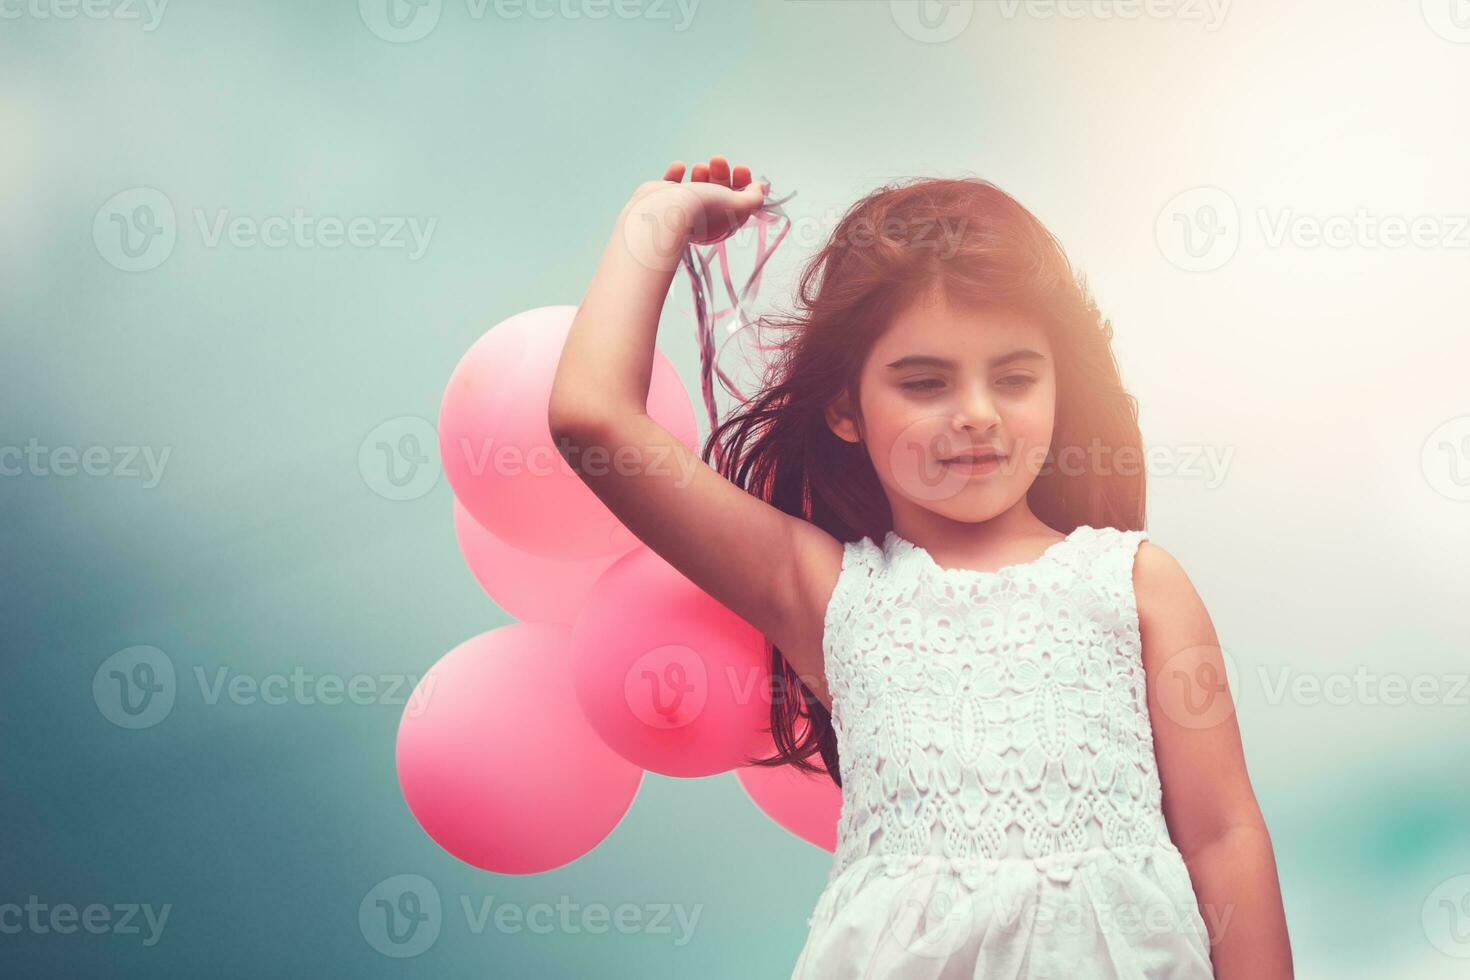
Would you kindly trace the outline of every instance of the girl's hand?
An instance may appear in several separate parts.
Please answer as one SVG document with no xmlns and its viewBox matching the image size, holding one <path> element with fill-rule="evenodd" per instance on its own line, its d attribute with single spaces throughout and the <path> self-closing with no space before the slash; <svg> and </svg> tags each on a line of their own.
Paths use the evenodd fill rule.
<svg viewBox="0 0 1470 980">
<path fill-rule="evenodd" d="M 749 168 L 742 164 L 731 169 L 726 157 L 715 155 L 707 163 L 695 163 L 689 184 L 681 183 L 685 172 L 684 163 L 676 160 L 670 164 L 661 180 L 646 182 L 638 187 L 630 204 L 657 211 L 663 220 L 681 229 L 692 244 L 711 245 L 723 240 L 739 229 L 751 215 L 763 206 L 768 186 L 761 182 L 752 182 Z"/>
</svg>

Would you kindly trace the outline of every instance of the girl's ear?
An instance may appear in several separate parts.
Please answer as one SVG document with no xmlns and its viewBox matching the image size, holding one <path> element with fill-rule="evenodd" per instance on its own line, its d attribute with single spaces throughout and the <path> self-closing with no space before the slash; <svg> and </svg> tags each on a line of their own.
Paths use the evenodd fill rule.
<svg viewBox="0 0 1470 980">
<path fill-rule="evenodd" d="M 850 392 L 845 392 L 830 402 L 825 411 L 825 416 L 828 426 L 839 438 L 852 443 L 860 443 L 863 437 L 861 422 Z"/>
</svg>

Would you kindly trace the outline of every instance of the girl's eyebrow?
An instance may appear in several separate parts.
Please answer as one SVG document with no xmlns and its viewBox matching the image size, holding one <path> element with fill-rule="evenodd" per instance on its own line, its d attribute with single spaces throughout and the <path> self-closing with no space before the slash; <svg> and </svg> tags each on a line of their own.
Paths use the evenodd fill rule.
<svg viewBox="0 0 1470 980">
<path fill-rule="evenodd" d="M 886 365 L 888 369 L 897 370 L 918 367 L 928 367 L 953 370 L 958 367 L 958 363 L 951 359 L 932 355 L 915 354 L 902 357 Z M 993 369 L 1023 360 L 1046 361 L 1045 355 L 1029 348 L 1020 348 L 991 359 L 988 366 Z"/>
</svg>

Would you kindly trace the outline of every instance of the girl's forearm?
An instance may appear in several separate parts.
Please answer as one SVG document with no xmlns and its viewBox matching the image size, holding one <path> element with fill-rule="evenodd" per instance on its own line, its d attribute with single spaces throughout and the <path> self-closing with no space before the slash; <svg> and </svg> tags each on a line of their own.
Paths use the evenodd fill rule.
<svg viewBox="0 0 1470 980">
<path fill-rule="evenodd" d="M 598 421 L 646 411 L 660 313 L 690 233 L 685 213 L 664 192 L 640 190 L 620 212 L 593 278 L 575 316 L 559 360 L 550 400 L 551 424 Z"/>
<path fill-rule="evenodd" d="M 1263 825 L 1237 828 L 1185 858 L 1196 893 L 1201 916 L 1208 931 L 1216 980 L 1291 980 L 1294 972 L 1282 899 L 1270 836 Z"/>
</svg>

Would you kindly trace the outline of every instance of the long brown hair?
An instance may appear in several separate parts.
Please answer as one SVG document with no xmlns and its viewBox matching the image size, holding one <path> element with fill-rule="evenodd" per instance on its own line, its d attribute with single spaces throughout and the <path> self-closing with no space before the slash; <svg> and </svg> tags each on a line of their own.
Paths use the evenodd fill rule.
<svg viewBox="0 0 1470 980">
<path fill-rule="evenodd" d="M 893 528 L 890 507 L 864 445 L 839 439 L 828 426 L 824 410 L 846 391 L 855 403 L 859 374 L 871 346 L 895 314 L 935 288 L 959 304 L 1023 312 L 1046 330 L 1055 354 L 1057 390 L 1053 439 L 1043 467 L 1027 493 L 1028 506 L 1046 524 L 1067 534 L 1081 525 L 1143 528 L 1145 487 L 1136 400 L 1123 389 L 1111 345 L 1113 331 L 1090 296 L 1084 276 L 1075 274 L 1060 244 L 1032 213 L 990 182 L 976 178 L 912 179 L 882 186 L 852 205 L 798 280 L 796 313 L 759 319 L 758 328 L 780 332 L 760 390 L 709 433 L 702 458 L 733 482 L 786 513 L 806 519 L 844 542 L 881 537 Z M 771 734 L 777 755 L 748 762 L 762 766 L 793 765 L 806 772 L 825 772 L 841 786 L 837 741 L 830 714 L 769 641 L 772 672 Z M 1097 467 L 1076 465 L 1076 452 L 1101 452 L 1112 465 Z M 819 753 L 822 769 L 807 761 Z"/>
</svg>

